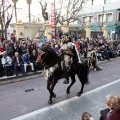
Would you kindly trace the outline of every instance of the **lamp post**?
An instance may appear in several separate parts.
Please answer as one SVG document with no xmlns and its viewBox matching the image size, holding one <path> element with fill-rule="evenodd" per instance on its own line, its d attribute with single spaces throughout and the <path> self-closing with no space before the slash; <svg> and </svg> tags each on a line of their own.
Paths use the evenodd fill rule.
<svg viewBox="0 0 120 120">
<path fill-rule="evenodd" d="M 115 25 L 115 38 L 117 41 L 118 35 L 118 26 L 115 22 L 114 27 Z"/>
</svg>

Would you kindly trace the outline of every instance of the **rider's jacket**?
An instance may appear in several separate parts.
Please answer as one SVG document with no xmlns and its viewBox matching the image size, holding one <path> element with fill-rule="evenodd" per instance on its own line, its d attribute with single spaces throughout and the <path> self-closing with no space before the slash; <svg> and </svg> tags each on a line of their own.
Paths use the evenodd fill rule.
<svg viewBox="0 0 120 120">
<path fill-rule="evenodd" d="M 66 42 L 62 44 L 60 50 L 63 54 L 67 51 L 69 50 L 67 49 L 71 50 L 74 55 L 73 58 L 74 60 L 72 61 L 76 60 L 74 61 L 77 62 L 81 63 L 80 56 L 78 51 L 74 43 L 70 42 Z"/>
</svg>

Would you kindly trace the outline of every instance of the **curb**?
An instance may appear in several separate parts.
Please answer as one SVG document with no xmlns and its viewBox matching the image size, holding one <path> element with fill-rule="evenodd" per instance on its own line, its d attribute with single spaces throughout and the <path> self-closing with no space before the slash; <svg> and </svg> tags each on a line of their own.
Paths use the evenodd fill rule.
<svg viewBox="0 0 120 120">
<path fill-rule="evenodd" d="M 117 58 L 113 58 L 109 60 L 101 61 L 98 62 L 98 65 L 103 64 L 109 62 L 116 61 L 114 60 L 119 60 L 120 58 L 120 57 L 115 57 Z"/>
<path fill-rule="evenodd" d="M 14 75 L 10 77 L 6 77 L 0 80 L 0 85 L 3 85 L 17 82 L 28 80 L 37 78 L 42 77 L 44 76 L 40 74 L 43 72 L 42 70 L 34 73 L 30 73 L 24 76 L 21 75 L 16 77 L 15 75 Z"/>
</svg>

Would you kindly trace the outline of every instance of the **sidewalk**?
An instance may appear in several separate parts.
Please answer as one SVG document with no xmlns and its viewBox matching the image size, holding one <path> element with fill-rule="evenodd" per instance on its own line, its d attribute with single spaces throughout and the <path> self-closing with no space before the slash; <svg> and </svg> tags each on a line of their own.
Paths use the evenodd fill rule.
<svg viewBox="0 0 120 120">
<path fill-rule="evenodd" d="M 23 76 L 22 74 L 21 74 L 16 77 L 16 75 L 10 76 L 9 77 L 5 76 L 0 78 L 0 85 L 2 85 L 16 82 L 27 80 L 35 78 L 42 76 L 44 76 L 40 74 L 44 71 L 43 70 L 39 70 L 41 71 L 27 73 L 27 74 Z"/>
<path fill-rule="evenodd" d="M 27 73 L 25 76 L 20 75 L 16 77 L 15 75 L 7 77 L 6 76 L 2 77 L 0 77 L 0 85 L 2 85 L 16 82 L 30 79 L 40 77 L 38 76 L 42 76 L 44 75 L 39 75 L 44 71 L 42 70 L 40 71 Z M 104 63 L 109 62 L 116 61 L 114 60 L 120 59 L 120 57 L 116 57 L 118 58 L 111 59 L 110 61 L 106 60 L 104 61 L 99 61 L 98 63 L 99 65 Z"/>
<path fill-rule="evenodd" d="M 94 116 L 95 120 L 99 120 L 100 114 L 100 110 L 107 108 L 106 103 L 106 95 L 113 93 L 114 94 L 120 96 L 120 90 L 119 92 L 120 84 L 120 79 L 119 79 L 115 81 L 102 86 L 103 87 L 100 87 L 85 93 L 80 97 L 74 97 L 64 101 L 58 103 L 33 112 L 13 119 L 11 120 L 81 120 L 81 116 L 83 112 L 88 112 L 92 114 Z"/>
</svg>

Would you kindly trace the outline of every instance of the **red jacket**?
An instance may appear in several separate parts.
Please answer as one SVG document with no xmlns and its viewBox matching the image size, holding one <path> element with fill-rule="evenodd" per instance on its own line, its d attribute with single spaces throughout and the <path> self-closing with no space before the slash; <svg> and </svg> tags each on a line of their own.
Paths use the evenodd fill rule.
<svg viewBox="0 0 120 120">
<path fill-rule="evenodd" d="M 0 52 L 3 52 L 4 51 L 2 46 L 1 48 L 0 46 Z"/>
<path fill-rule="evenodd" d="M 113 112 L 109 112 L 106 117 L 105 120 L 120 120 L 120 111 L 111 111 Z"/>
</svg>

